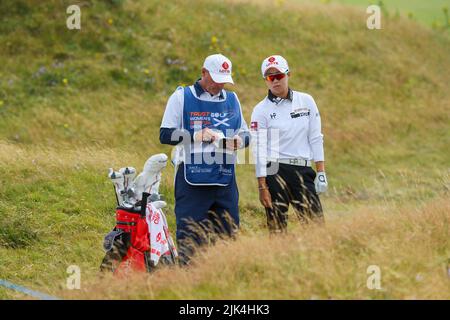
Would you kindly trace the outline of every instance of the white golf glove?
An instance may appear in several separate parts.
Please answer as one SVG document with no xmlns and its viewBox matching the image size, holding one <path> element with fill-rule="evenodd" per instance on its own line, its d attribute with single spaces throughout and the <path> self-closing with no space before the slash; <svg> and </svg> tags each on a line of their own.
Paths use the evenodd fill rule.
<svg viewBox="0 0 450 320">
<path fill-rule="evenodd" d="M 315 184 L 315 188 L 317 193 L 323 193 L 327 191 L 328 187 L 327 179 L 326 176 L 325 172 L 317 172 L 317 174 L 314 182 Z"/>
</svg>

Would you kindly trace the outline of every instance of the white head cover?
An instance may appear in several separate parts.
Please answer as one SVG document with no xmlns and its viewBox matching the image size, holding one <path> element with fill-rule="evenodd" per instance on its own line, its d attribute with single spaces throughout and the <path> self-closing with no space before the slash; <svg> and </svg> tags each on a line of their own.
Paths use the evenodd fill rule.
<svg viewBox="0 0 450 320">
<path fill-rule="evenodd" d="M 135 192 L 135 196 L 136 200 L 142 200 L 142 192 L 159 193 L 159 185 L 161 177 L 161 171 L 166 167 L 168 158 L 167 155 L 160 153 L 162 154 L 156 154 L 147 159 L 142 172 L 139 174 L 133 182 L 133 188 Z"/>
</svg>

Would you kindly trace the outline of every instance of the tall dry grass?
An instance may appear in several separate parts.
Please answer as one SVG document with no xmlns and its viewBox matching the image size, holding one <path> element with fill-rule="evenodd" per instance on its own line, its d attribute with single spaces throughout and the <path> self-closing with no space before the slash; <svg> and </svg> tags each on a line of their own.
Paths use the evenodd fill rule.
<svg viewBox="0 0 450 320">
<path fill-rule="evenodd" d="M 287 235 L 273 237 L 266 235 L 242 235 L 233 241 L 223 241 L 197 255 L 193 265 L 187 268 L 165 267 L 152 274 L 138 274 L 127 279 L 116 279 L 109 275 L 101 277 L 94 273 L 85 276 L 82 280 L 82 287 L 80 291 L 58 290 L 53 293 L 64 298 L 87 299 L 320 299 L 450 299 L 450 279 L 448 273 L 450 253 L 450 201 L 445 198 L 425 204 L 421 209 L 410 206 L 366 208 L 357 210 L 344 218 L 331 219 L 323 226 L 309 225 L 305 227 L 291 221 L 292 227 Z M 372 265 L 378 266 L 381 271 L 381 290 L 371 290 L 366 286 L 368 277 L 367 268 Z"/>
</svg>

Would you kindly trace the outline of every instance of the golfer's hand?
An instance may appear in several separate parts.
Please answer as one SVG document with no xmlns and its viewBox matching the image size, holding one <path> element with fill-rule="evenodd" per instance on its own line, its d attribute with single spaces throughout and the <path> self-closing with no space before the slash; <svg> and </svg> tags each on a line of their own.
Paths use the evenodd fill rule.
<svg viewBox="0 0 450 320">
<path fill-rule="evenodd" d="M 261 204 L 266 208 L 268 208 L 272 209 L 272 201 L 270 193 L 268 188 L 264 189 L 260 189 L 259 192 L 259 196 Z"/>
<path fill-rule="evenodd" d="M 232 138 L 234 139 L 228 139 L 226 142 L 226 149 L 234 151 L 241 148 L 243 144 L 242 138 L 237 135 L 236 135 Z"/>
<path fill-rule="evenodd" d="M 325 172 L 321 171 L 323 172 L 317 172 L 317 174 L 314 182 L 315 184 L 315 188 L 317 193 L 323 193 L 327 191 L 328 187 L 327 179 L 326 176 Z"/>
<path fill-rule="evenodd" d="M 214 142 L 217 138 L 218 140 L 218 134 L 212 130 L 208 128 L 204 128 L 203 130 L 199 131 L 197 131 L 194 135 L 194 141 L 197 142 Z"/>
</svg>

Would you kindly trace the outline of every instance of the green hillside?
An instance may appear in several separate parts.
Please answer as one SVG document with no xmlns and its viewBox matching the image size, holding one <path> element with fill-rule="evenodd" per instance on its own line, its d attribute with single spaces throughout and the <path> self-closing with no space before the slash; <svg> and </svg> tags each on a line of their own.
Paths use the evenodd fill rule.
<svg viewBox="0 0 450 320">
<path fill-rule="evenodd" d="M 289 61 L 291 69 L 291 88 L 312 94 L 321 110 L 330 191 L 323 198 L 327 222 L 335 230 L 362 211 L 376 214 L 377 210 L 394 211 L 403 206 L 420 207 L 449 196 L 450 130 L 450 40 L 448 33 L 428 28 L 406 18 L 391 16 L 384 20 L 383 30 L 368 30 L 360 10 L 333 4 L 305 4 L 294 1 L 125 1 L 81 1 L 81 30 L 67 30 L 66 9 L 73 1 L 4 0 L 0 4 L 0 278 L 41 290 L 63 295 L 67 266 L 73 264 L 81 266 L 84 279 L 94 280 L 103 252 L 101 247 L 104 235 L 114 226 L 115 197 L 106 173 L 109 167 L 134 166 L 140 170 L 150 154 L 162 152 L 170 155 L 171 147 L 159 145 L 159 127 L 167 99 L 178 85 L 192 84 L 199 76 L 201 66 L 206 55 L 219 52 L 232 59 L 235 85 L 229 88 L 238 93 L 247 122 L 255 105 L 264 97 L 266 90 L 260 75 L 260 62 L 270 54 L 281 54 Z M 265 216 L 258 199 L 252 164 L 238 167 L 243 237 L 265 237 Z M 162 191 L 167 197 L 169 205 L 166 211 L 171 229 L 175 233 L 173 209 L 173 170 L 169 166 L 164 173 Z M 429 251 L 431 261 L 440 263 L 450 256 L 449 245 Z M 188 297 L 220 298 L 213 283 Z M 341 297 L 335 286 L 321 288 L 319 297 Z M 442 235 L 448 232 L 448 211 L 439 209 L 446 223 L 435 220 Z M 231 281 L 249 283 L 249 275 L 235 272 Z M 23 297 L 0 288 L 0 298 Z M 374 297 L 356 290 L 343 297 Z M 183 298 L 157 292 L 147 296 Z M 389 270 L 401 273 L 402 264 L 394 264 Z M 394 228 L 377 230 L 396 237 Z M 437 296 L 431 291 L 423 291 L 424 298 Z M 411 291 L 415 284 L 401 282 Z M 312 294 L 316 287 L 319 283 L 308 286 Z M 344 260 L 340 266 L 345 268 L 351 260 Z M 384 296 L 404 298 L 400 290 L 399 294 Z M 345 254 L 355 254 L 350 245 Z M 425 273 L 434 271 L 421 264 Z M 242 297 L 253 298 L 252 292 Z"/>
<path fill-rule="evenodd" d="M 415 0 L 389 0 L 381 1 L 359 0 L 336 0 L 338 3 L 355 5 L 367 7 L 372 4 L 380 4 L 388 15 L 402 15 L 411 19 L 417 20 L 425 25 L 435 27 L 433 28 L 444 27 L 450 28 L 448 17 L 449 17 L 448 12 L 450 5 L 450 0 L 433 0 L 429 1 Z"/>
</svg>

